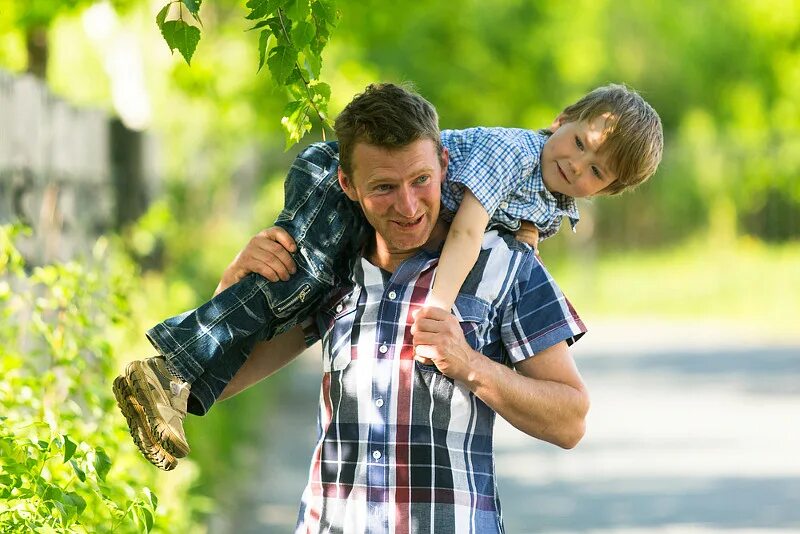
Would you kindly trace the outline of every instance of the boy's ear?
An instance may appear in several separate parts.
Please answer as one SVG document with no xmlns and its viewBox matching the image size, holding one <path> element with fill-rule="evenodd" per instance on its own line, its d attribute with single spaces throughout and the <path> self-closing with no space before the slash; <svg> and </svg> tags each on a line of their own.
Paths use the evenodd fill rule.
<svg viewBox="0 0 800 534">
<path fill-rule="evenodd" d="M 340 166 L 338 169 L 338 180 L 341 187 L 346 196 L 352 201 L 358 201 L 358 198 L 356 194 L 353 186 L 350 179 L 345 175 Z"/>
<path fill-rule="evenodd" d="M 563 113 L 560 113 L 556 118 L 551 125 L 550 124 L 549 130 L 554 133 L 562 124 L 566 122 L 566 119 Z"/>
</svg>

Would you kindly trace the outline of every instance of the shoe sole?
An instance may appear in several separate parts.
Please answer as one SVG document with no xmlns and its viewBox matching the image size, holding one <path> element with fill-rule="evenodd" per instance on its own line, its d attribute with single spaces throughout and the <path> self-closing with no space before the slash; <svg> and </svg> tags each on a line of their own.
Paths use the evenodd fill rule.
<svg viewBox="0 0 800 534">
<path fill-rule="evenodd" d="M 134 399 L 146 400 L 146 403 L 137 402 L 146 416 L 150 432 L 160 446 L 167 452 L 176 458 L 184 458 L 190 451 L 188 444 L 172 431 L 170 427 L 156 409 L 157 400 L 153 394 L 142 367 L 145 363 L 137 360 L 128 364 L 125 375 L 132 392 Z"/>
<path fill-rule="evenodd" d="M 127 422 L 132 439 L 146 460 L 162 470 L 169 471 L 174 469 L 178 463 L 177 459 L 171 454 L 160 446 L 151 433 L 145 412 L 134 396 L 128 382 L 124 376 L 118 376 L 113 383 L 113 391 L 120 409 Z"/>
</svg>

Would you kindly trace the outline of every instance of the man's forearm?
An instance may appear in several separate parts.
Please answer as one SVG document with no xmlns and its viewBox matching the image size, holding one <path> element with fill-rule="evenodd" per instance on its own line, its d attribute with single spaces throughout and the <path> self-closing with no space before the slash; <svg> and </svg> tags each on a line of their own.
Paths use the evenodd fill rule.
<svg viewBox="0 0 800 534">
<path fill-rule="evenodd" d="M 572 448 L 581 440 L 585 430 L 585 419 L 589 406 L 589 397 L 586 388 L 579 380 L 572 384 L 525 376 L 480 354 L 475 351 L 474 366 L 467 379 L 466 384 L 478 397 L 514 426 L 525 433 L 564 448 Z M 570 356 L 567 365 L 572 364 Z"/>
<path fill-rule="evenodd" d="M 255 345 L 247 360 L 230 381 L 220 396 L 219 400 L 223 400 L 240 392 L 261 380 L 273 374 L 293 360 L 306 349 L 302 329 L 298 326 L 268 341 L 262 342 Z"/>
</svg>

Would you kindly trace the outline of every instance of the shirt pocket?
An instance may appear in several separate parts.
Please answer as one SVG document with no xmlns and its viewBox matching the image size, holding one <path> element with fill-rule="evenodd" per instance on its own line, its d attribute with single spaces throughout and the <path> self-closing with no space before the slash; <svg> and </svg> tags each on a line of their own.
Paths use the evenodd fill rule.
<svg viewBox="0 0 800 534">
<path fill-rule="evenodd" d="M 324 333 L 322 337 L 322 347 L 323 371 L 327 373 L 344 370 L 350 363 L 352 359 L 352 335 L 360 291 L 355 290 L 340 299 L 336 299 L 322 309 L 318 316 L 320 323 L 320 331 Z"/>
<path fill-rule="evenodd" d="M 456 299 L 453 312 L 458 320 L 465 338 L 470 347 L 479 352 L 484 346 L 486 342 L 485 335 L 489 327 L 489 323 L 488 319 L 490 310 L 490 305 L 485 301 L 473 295 L 464 293 L 459 293 Z M 416 368 L 422 371 L 441 374 L 436 365 L 425 365 L 415 360 Z"/>
</svg>

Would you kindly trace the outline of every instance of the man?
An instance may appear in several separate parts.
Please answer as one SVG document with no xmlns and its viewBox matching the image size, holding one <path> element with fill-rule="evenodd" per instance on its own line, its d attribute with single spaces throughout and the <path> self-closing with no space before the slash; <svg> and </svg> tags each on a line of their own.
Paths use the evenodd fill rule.
<svg viewBox="0 0 800 534">
<path fill-rule="evenodd" d="M 584 333 L 583 325 L 530 248 L 494 231 L 486 233 L 481 252 L 456 301 L 454 313 L 422 306 L 431 287 L 447 226 L 439 218 L 441 182 L 446 172 L 447 156 L 439 141 L 438 121 L 431 105 L 416 94 L 399 95 L 425 112 L 411 115 L 386 112 L 396 108 L 398 94 L 387 97 L 378 86 L 355 98 L 337 119 L 336 129 L 340 144 L 339 182 L 346 195 L 360 206 L 375 232 L 354 271 L 351 286 L 340 289 L 304 325 L 254 347 L 248 360 L 230 382 L 220 398 L 226 398 L 285 365 L 311 343 L 322 340 L 324 374 L 322 379 L 319 414 L 320 432 L 300 510 L 297 532 L 503 532 L 500 504 L 495 485 L 492 439 L 495 412 L 528 435 L 568 448 L 575 446 L 583 435 L 589 396 L 566 346 Z M 226 271 L 223 281 L 233 282 L 245 272 L 263 271 L 263 248 L 286 237 L 275 227 L 254 240 Z"/>
</svg>

